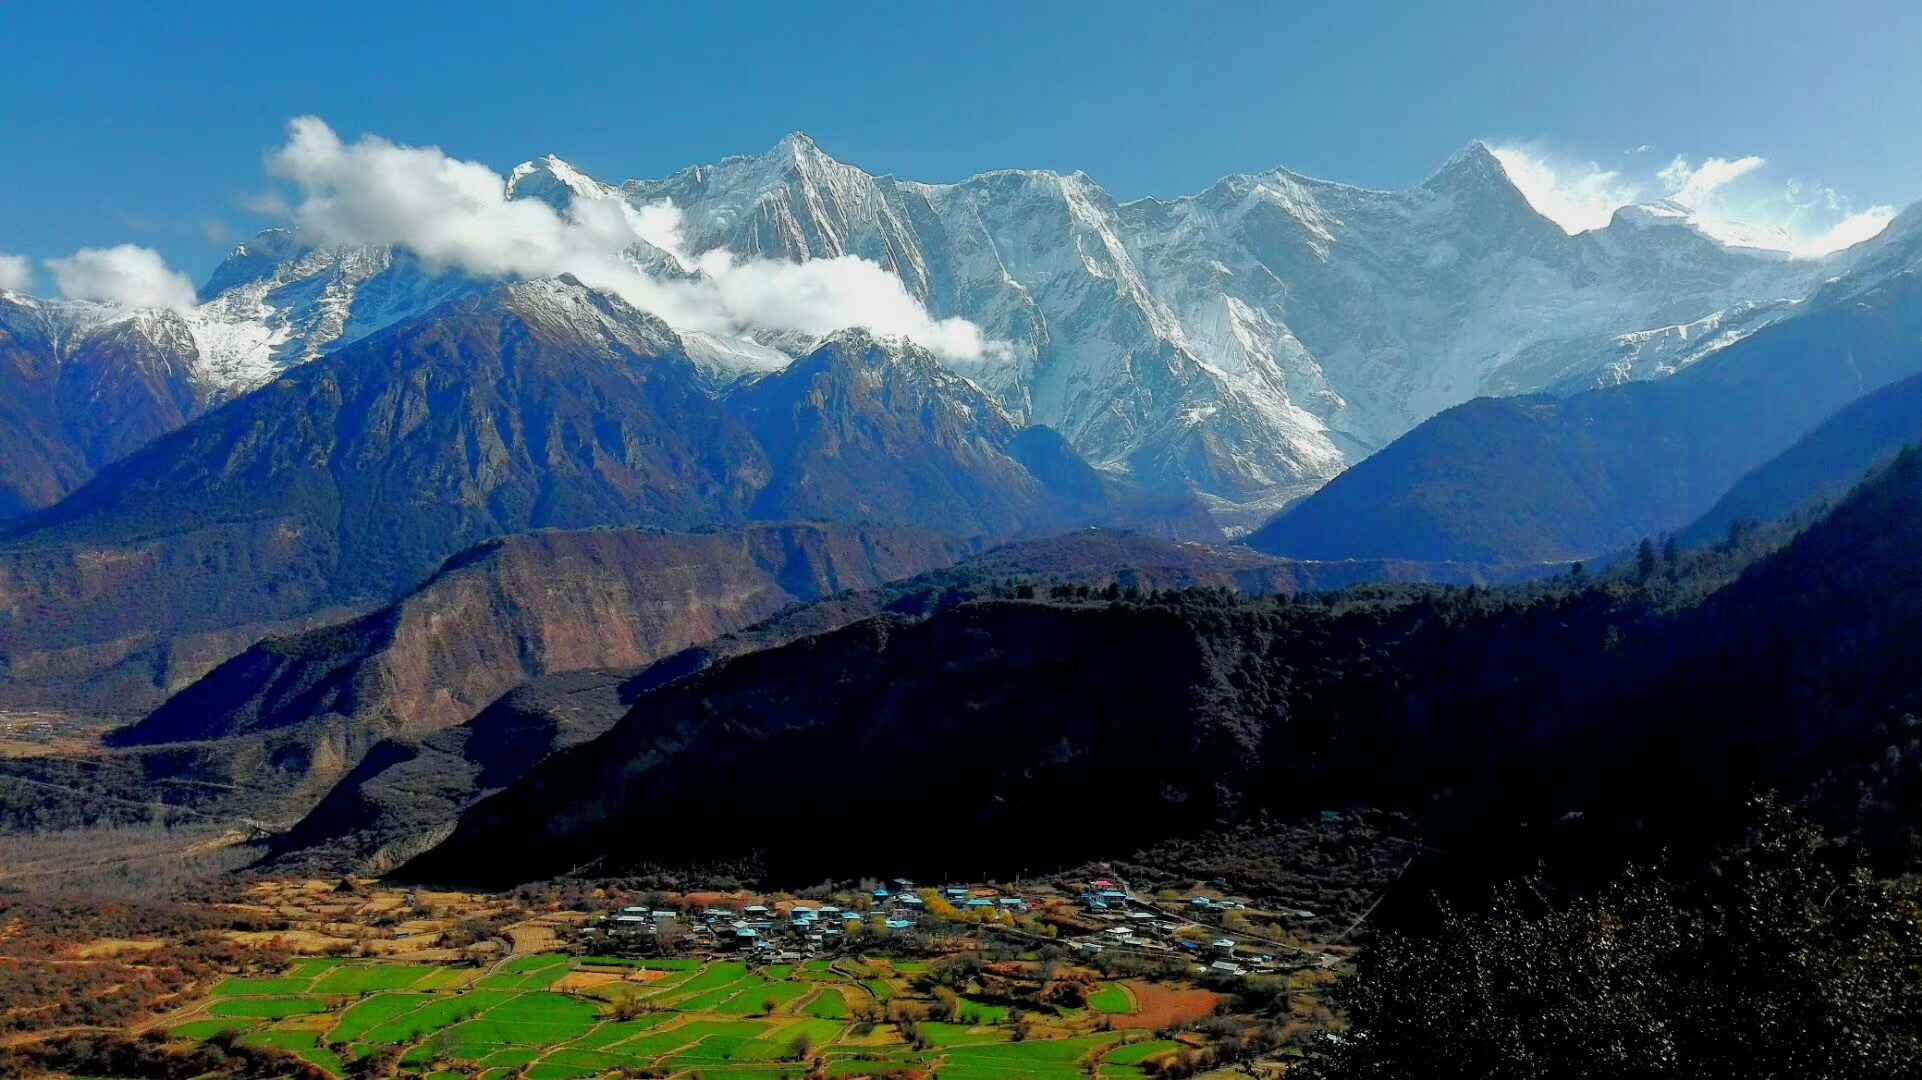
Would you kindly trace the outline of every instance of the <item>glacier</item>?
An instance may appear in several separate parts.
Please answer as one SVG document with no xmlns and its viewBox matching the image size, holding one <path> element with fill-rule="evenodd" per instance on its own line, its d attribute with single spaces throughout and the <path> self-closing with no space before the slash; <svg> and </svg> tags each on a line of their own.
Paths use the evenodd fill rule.
<svg viewBox="0 0 1922 1080">
<path fill-rule="evenodd" d="M 568 207 L 578 200 L 623 200 L 635 211 L 669 201 L 678 212 L 680 253 L 641 243 L 628 257 L 652 274 L 695 276 L 704 253 L 794 261 L 858 255 L 892 272 L 935 319 L 966 318 L 1001 346 L 951 368 L 983 389 L 1018 423 L 1051 426 L 1094 465 L 1151 488 L 1197 493 L 1231 531 L 1258 522 L 1439 411 L 1480 395 L 1558 392 L 1669 374 L 1783 316 L 1874 248 L 1876 240 L 1818 259 L 1792 258 L 1706 231 L 1683 210 L 1665 205 L 1623 208 L 1606 227 L 1571 236 L 1532 208 L 1487 147 L 1474 142 L 1415 188 L 1383 192 L 1277 170 L 1226 177 L 1197 195 L 1118 202 L 1088 175 L 1004 169 L 941 185 L 875 175 L 834 159 L 799 132 L 764 153 L 690 167 L 665 178 L 604 184 L 554 156 L 524 162 L 507 175 L 507 196 Z M 210 402 L 245 393 L 292 367 L 490 284 L 389 246 L 311 246 L 293 229 L 270 229 L 238 246 L 202 287 L 199 306 L 178 313 L 118 312 L 83 303 L 40 301 L 36 313 L 80 338 L 122 319 L 182 342 L 183 369 Z M 685 348 L 716 388 L 776 371 L 817 342 L 794 332 L 734 338 L 684 331 Z"/>
</svg>

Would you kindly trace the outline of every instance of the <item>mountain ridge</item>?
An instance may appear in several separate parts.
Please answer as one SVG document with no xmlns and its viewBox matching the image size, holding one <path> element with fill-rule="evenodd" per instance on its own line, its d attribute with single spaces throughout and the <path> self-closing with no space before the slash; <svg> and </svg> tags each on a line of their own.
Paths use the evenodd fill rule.
<svg viewBox="0 0 1922 1080">
<path fill-rule="evenodd" d="M 998 169 L 945 185 L 872 175 L 836 160 L 798 131 L 767 151 L 685 168 L 662 179 L 603 184 L 554 156 L 522 163 L 503 180 L 506 194 L 568 207 L 574 199 L 619 200 L 636 209 L 668 200 L 681 216 L 680 255 L 638 240 L 628 258 L 652 274 L 699 275 L 680 260 L 714 251 L 793 262 L 855 255 L 891 271 L 934 318 L 965 317 L 1007 348 L 955 365 L 1021 423 L 1053 427 L 1089 461 L 1160 496 L 1194 489 L 1230 529 L 1254 524 L 1438 411 L 1482 393 L 1530 391 L 1670 373 L 1718 346 L 1717 338 L 1662 346 L 1658 359 L 1622 364 L 1617 339 L 1720 318 L 1739 334 L 1780 317 L 1779 302 L 1804 296 L 1863 253 L 1848 252 L 1818 260 L 1781 259 L 1680 230 L 1611 226 L 1570 237 L 1534 210 L 1486 145 L 1471 143 L 1415 188 L 1381 192 L 1278 170 L 1232 175 L 1191 196 L 1116 202 L 1087 174 Z M 197 392 L 216 402 L 488 284 L 455 271 L 434 270 L 399 248 L 312 248 L 294 231 L 272 229 L 238 246 L 202 288 L 202 305 L 184 316 L 197 343 L 191 365 Z M 773 370 L 814 342 L 767 334 L 764 340 L 707 340 L 689 348 L 719 382 Z"/>
</svg>

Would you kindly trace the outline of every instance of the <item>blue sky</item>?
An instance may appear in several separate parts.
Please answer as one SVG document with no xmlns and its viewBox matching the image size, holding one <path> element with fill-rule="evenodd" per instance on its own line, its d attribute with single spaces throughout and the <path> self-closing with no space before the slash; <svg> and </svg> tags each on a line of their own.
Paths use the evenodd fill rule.
<svg viewBox="0 0 1922 1080">
<path fill-rule="evenodd" d="M 789 130 L 806 129 L 833 156 L 875 171 L 940 182 L 998 166 L 1085 170 L 1120 198 L 1193 192 L 1226 173 L 1280 166 L 1369 186 L 1412 185 L 1474 137 L 1512 148 L 1513 171 L 1537 166 L 1535 198 L 1563 200 L 1568 225 L 1621 200 L 1692 191 L 1730 217 L 1761 218 L 1813 237 L 1848 215 L 1922 198 L 1921 5 L 1908 0 L 1615 3 L 1106 3 L 468 4 L 448 14 L 390 2 L 317 4 L 0 4 L 0 251 L 27 256 L 41 292 L 51 291 L 45 260 L 87 245 L 142 244 L 199 281 L 235 239 L 271 222 L 245 205 L 269 186 L 261 166 L 295 116 L 318 115 L 348 139 L 364 131 L 505 169 L 549 151 L 604 179 L 659 175 L 692 163 L 763 150 Z"/>
</svg>

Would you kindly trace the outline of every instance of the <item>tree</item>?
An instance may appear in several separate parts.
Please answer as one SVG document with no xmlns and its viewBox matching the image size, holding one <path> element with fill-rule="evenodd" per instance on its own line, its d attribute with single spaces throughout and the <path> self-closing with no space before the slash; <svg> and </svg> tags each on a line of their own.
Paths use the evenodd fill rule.
<svg viewBox="0 0 1922 1080">
<path fill-rule="evenodd" d="M 1594 897 L 1558 901 L 1540 881 L 1525 881 L 1505 891 L 1486 914 L 1445 913 L 1436 932 L 1420 936 L 1384 934 L 1365 952 L 1357 974 L 1342 985 L 1352 1029 L 1333 1052 L 1308 1066 L 1309 1075 L 1331 1080 L 1409 1076 L 1498 1078 L 1548 1077 L 1734 1080 L 1752 1077 L 1883 1080 L 1922 1074 L 1922 890 L 1833 864 L 1818 832 L 1765 803 L 1748 841 L 1724 854 L 1698 879 L 1646 868 L 1633 869 Z"/>
<path fill-rule="evenodd" d="M 1652 539 L 1644 536 L 1637 549 L 1637 573 L 1639 582 L 1646 583 L 1652 579 L 1659 567 L 1659 556 Z"/>
</svg>

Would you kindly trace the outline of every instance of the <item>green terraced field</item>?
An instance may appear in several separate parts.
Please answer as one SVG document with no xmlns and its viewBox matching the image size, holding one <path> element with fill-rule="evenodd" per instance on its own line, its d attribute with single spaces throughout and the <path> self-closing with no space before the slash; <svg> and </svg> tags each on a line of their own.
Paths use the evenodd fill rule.
<svg viewBox="0 0 1922 1080">
<path fill-rule="evenodd" d="M 1125 988 L 1113 983 L 1101 983 L 1087 999 L 1087 1006 L 1098 1013 L 1114 1015 L 1134 1013 L 1135 1009 L 1134 1002 Z"/>
<path fill-rule="evenodd" d="M 642 1070 L 686 1078 L 696 1073 L 735 1080 L 796 1075 L 805 1068 L 799 1047 L 826 1076 L 883 1075 L 919 1069 L 968 1080 L 1077 1078 L 1097 1069 L 1109 1078 L 1145 1078 L 1142 1062 L 1177 1044 L 1148 1041 L 1122 1047 L 1119 1033 L 1084 1034 L 1093 1020 L 1069 1013 L 1045 1034 L 1014 1043 L 1006 1006 L 964 999 L 961 1023 L 919 1025 L 932 1049 L 914 1052 L 890 1024 L 858 1037 L 851 1029 L 853 1005 L 876 997 L 923 1002 L 902 964 L 816 961 L 754 970 L 742 962 L 665 961 L 545 955 L 513 958 L 488 969 L 375 961 L 299 960 L 281 975 L 230 978 L 217 986 L 209 1003 L 170 1029 L 176 1037 L 202 1039 L 235 1030 L 250 1045 L 281 1048 L 344 1078 L 349 1063 L 386 1046 L 401 1047 L 401 1076 L 423 1080 L 455 1075 L 586 1080 Z M 637 974 L 578 994 L 549 990 L 572 970 Z M 1120 988 L 1104 984 L 1091 999 L 1091 1015 L 1105 1010 L 1102 995 L 1112 990 L 1126 1008 L 1133 1004 Z M 640 970 L 664 975 L 640 982 Z"/>
<path fill-rule="evenodd" d="M 212 1016 L 275 1019 L 302 1014 L 324 1012 L 327 1006 L 325 1001 L 307 997 L 274 997 L 270 998 L 232 998 L 214 1002 L 206 1010 Z"/>
<path fill-rule="evenodd" d="M 839 989 L 831 986 L 820 989 L 814 998 L 810 1000 L 804 1005 L 802 1010 L 806 1015 L 822 1019 L 836 1020 L 846 1018 L 851 1013 L 846 998 Z"/>
</svg>

